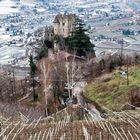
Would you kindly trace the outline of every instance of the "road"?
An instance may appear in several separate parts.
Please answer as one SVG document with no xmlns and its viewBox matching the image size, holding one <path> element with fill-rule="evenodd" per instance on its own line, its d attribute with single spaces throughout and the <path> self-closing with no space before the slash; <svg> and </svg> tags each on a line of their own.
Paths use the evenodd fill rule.
<svg viewBox="0 0 140 140">
<path fill-rule="evenodd" d="M 73 91 L 73 95 L 77 97 L 78 104 L 80 104 L 85 110 L 89 112 L 89 113 L 92 117 L 94 120 L 100 120 L 101 118 L 100 113 L 93 104 L 89 103 L 87 103 L 82 95 L 83 95 L 84 89 L 87 84 L 85 81 L 83 81 L 76 83 L 76 84 Z"/>
</svg>

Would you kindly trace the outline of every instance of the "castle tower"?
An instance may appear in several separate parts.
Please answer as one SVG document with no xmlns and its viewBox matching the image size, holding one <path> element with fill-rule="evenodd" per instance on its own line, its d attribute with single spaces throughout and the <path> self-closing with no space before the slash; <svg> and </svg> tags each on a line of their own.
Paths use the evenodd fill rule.
<svg viewBox="0 0 140 140">
<path fill-rule="evenodd" d="M 54 30 L 53 26 L 48 26 L 50 27 L 46 27 L 45 30 L 45 38 L 49 40 L 50 41 L 52 41 L 54 37 Z"/>
<path fill-rule="evenodd" d="M 54 23 L 54 33 L 55 35 L 59 35 L 63 37 L 68 37 L 72 31 L 74 23 L 75 23 L 76 15 L 74 14 L 60 14 L 56 16 L 53 23 Z"/>
</svg>

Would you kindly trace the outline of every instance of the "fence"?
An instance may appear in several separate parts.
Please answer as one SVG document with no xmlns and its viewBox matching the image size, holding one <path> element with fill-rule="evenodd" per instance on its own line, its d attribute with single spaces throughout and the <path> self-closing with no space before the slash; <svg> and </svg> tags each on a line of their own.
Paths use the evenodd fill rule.
<svg viewBox="0 0 140 140">
<path fill-rule="evenodd" d="M 57 120 L 52 116 L 44 119 L 43 120 L 41 116 L 38 120 L 35 120 L 29 123 L 30 122 L 11 122 L 10 120 L 6 120 L 2 123 L 1 121 L 0 130 L 0 139 L 3 140 L 140 140 L 140 117 L 136 117 L 139 116 L 140 116 L 140 115 L 139 111 L 136 116 L 132 114 L 125 112 L 116 112 L 112 115 L 108 116 L 108 118 L 104 119 L 96 119 L 96 120 L 87 112 L 83 112 L 83 118 L 79 119 L 74 119 L 73 112 L 69 111 L 66 109 L 62 112 L 61 116 L 63 116 Z M 60 114 L 56 114 L 56 116 L 60 117 Z"/>
</svg>

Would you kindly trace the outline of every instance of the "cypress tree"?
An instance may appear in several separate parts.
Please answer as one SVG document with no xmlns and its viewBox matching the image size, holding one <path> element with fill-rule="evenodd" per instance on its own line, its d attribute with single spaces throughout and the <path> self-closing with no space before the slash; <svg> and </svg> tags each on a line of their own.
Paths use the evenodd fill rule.
<svg viewBox="0 0 140 140">
<path fill-rule="evenodd" d="M 36 96 L 35 89 L 35 81 L 34 77 L 35 79 L 35 74 L 37 69 L 36 65 L 33 60 L 33 56 L 31 55 L 29 59 L 30 73 L 32 81 L 32 91 L 33 97 L 33 101 L 35 101 L 38 96 L 37 94 Z"/>
</svg>

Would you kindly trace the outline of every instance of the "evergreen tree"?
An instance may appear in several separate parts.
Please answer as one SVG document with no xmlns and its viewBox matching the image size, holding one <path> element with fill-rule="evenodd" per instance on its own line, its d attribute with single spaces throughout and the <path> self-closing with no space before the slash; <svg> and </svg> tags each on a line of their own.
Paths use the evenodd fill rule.
<svg viewBox="0 0 140 140">
<path fill-rule="evenodd" d="M 37 59 L 41 59 L 48 56 L 48 48 L 45 46 L 44 46 L 39 50 Z"/>
<path fill-rule="evenodd" d="M 48 56 L 48 49 L 52 48 L 53 47 L 53 43 L 47 39 L 45 39 L 42 46 L 39 48 L 38 49 L 37 51 L 36 51 L 38 55 L 37 55 L 36 59 L 41 59 Z"/>
<path fill-rule="evenodd" d="M 31 77 L 35 75 L 36 69 L 37 69 L 35 64 L 33 60 L 33 56 L 31 55 L 29 59 L 30 73 L 31 71 Z"/>
<path fill-rule="evenodd" d="M 84 27 L 85 25 L 82 20 L 78 19 L 76 19 L 75 22 L 73 30 L 70 36 L 66 38 L 65 39 L 66 44 L 69 46 L 69 50 L 75 50 L 77 53 L 77 55 L 84 56 L 86 56 L 86 53 L 93 51 L 94 53 L 94 45 L 90 42 L 90 38 L 89 37 L 86 33 L 87 31 Z"/>
<path fill-rule="evenodd" d="M 29 59 L 30 73 L 32 81 L 32 91 L 33 97 L 33 101 L 35 101 L 38 96 L 37 94 L 36 96 L 35 89 L 35 81 L 34 77 L 35 79 L 35 74 L 37 69 L 36 65 L 33 60 L 33 56 L 31 55 Z"/>
</svg>

